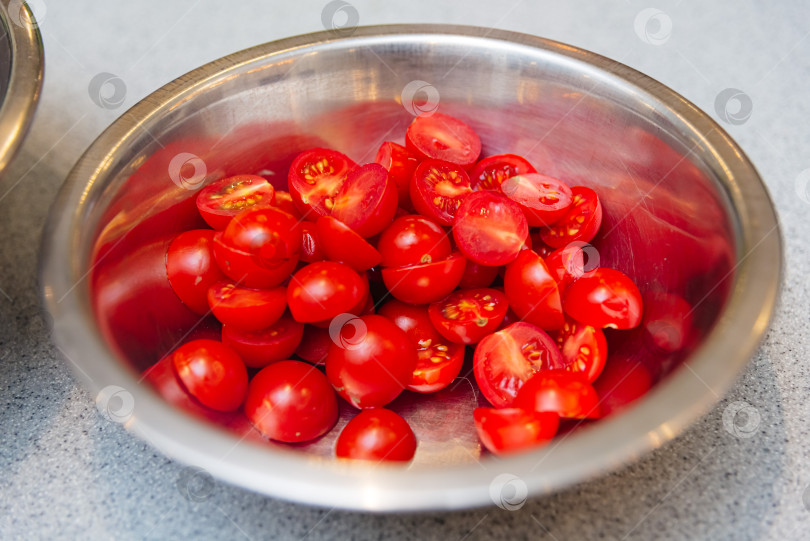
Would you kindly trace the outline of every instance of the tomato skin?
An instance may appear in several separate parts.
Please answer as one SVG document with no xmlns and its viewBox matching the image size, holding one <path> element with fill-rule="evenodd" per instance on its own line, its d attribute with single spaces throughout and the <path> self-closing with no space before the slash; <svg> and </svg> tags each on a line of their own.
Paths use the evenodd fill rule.
<svg viewBox="0 0 810 541">
<path fill-rule="evenodd" d="M 579 323 L 566 318 L 563 328 L 551 334 L 561 350 L 566 371 L 583 373 L 589 383 L 593 383 L 601 373 L 604 368 L 608 353 L 607 342 L 604 334 L 601 329 Z"/>
<path fill-rule="evenodd" d="M 382 268 L 382 274 L 383 280 L 390 293 L 398 300 L 414 304 L 426 304 L 437 301 L 449 294 L 458 284 L 463 276 L 466 259 L 461 255 L 456 253 L 450 255 L 447 259 L 430 263 L 394 268 Z"/>
<path fill-rule="evenodd" d="M 508 308 L 508 302 L 504 293 L 495 289 L 482 288 L 480 289 L 464 289 L 455 291 L 441 300 L 430 304 L 428 313 L 433 326 L 443 337 L 451 342 L 461 344 L 474 344 L 497 329 L 504 317 Z"/>
<path fill-rule="evenodd" d="M 652 385 L 652 377 L 648 369 L 641 363 L 622 357 L 610 357 L 610 359 L 602 373 L 596 380 L 593 385 L 600 399 L 600 405 L 602 416 L 610 415 L 630 404 L 647 393 Z"/>
<path fill-rule="evenodd" d="M 601 203 L 597 195 L 592 189 L 581 186 L 575 186 L 571 188 L 572 202 L 564 215 L 551 225 L 544 227 L 540 230 L 540 236 L 543 242 L 553 248 L 562 248 L 574 241 L 591 242 L 601 226 L 603 212 Z"/>
<path fill-rule="evenodd" d="M 342 222 L 362 237 L 370 237 L 382 231 L 393 219 L 397 209 L 398 198 L 396 185 L 388 177 L 388 171 L 378 163 L 370 163 L 355 168 L 348 173 L 345 180 L 337 192 L 335 197 L 331 215 Z"/>
<path fill-rule="evenodd" d="M 298 220 L 302 220 L 304 217 L 295 204 L 289 192 L 281 190 L 276 190 L 274 197 L 273 206 L 289 214 Z"/>
<path fill-rule="evenodd" d="M 551 337 L 544 331 L 535 325 L 525 322 L 516 322 L 499 331 L 485 337 L 476 346 L 473 362 L 474 376 L 483 395 L 496 408 L 511 407 L 521 388 L 536 372 L 564 368 L 562 355 Z"/>
<path fill-rule="evenodd" d="M 570 187 L 564 182 L 558 179 L 537 173 L 530 173 L 509 178 L 501 186 L 502 192 L 512 200 L 516 202 L 524 213 L 530 226 L 543 226 L 552 224 L 564 216 L 571 205 L 573 200 L 573 195 Z"/>
<path fill-rule="evenodd" d="M 381 234 L 377 244 L 381 259 L 381 264 L 386 267 L 398 267 L 442 260 L 451 254 L 451 243 L 445 231 L 435 222 L 425 217 L 418 215 L 407 215 L 395 219 Z"/>
<path fill-rule="evenodd" d="M 550 370 L 539 372 L 526 381 L 518 393 L 513 406 L 529 411 L 544 412 L 556 412 L 560 417 L 579 419 L 600 417 L 599 397 L 593 387 L 582 374 L 561 370 Z"/>
<path fill-rule="evenodd" d="M 384 408 L 363 410 L 348 422 L 337 439 L 335 449 L 337 457 L 357 460 L 407 462 L 414 457 L 417 446 L 417 441 L 413 432 L 406 420 L 392 411 Z"/>
<path fill-rule="evenodd" d="M 326 377 L 316 368 L 304 362 L 292 360 L 284 360 L 266 367 L 256 374 L 250 383 L 244 409 L 246 415 L 256 428 L 268 438 L 289 443 L 309 441 L 326 433 L 336 424 L 338 416 L 338 405 L 337 398 Z"/>
<path fill-rule="evenodd" d="M 512 310 L 523 320 L 534 324 L 546 330 L 553 330 L 560 329 L 564 323 L 561 298 L 556 281 L 540 256 L 531 250 L 525 250 L 520 252 L 516 260 L 507 265 L 504 280 L 504 290 Z"/>
<path fill-rule="evenodd" d="M 302 234 L 301 241 L 300 260 L 309 263 L 320 261 L 327 259 L 327 255 L 324 248 L 326 243 L 322 241 L 314 223 L 310 222 L 301 222 L 300 225 Z"/>
<path fill-rule="evenodd" d="M 482 265 L 468 259 L 466 264 L 464 273 L 458 287 L 466 289 L 485 288 L 490 286 L 498 276 L 501 267 L 497 266 L 490 266 Z"/>
<path fill-rule="evenodd" d="M 208 225 L 217 230 L 223 230 L 234 216 L 249 208 L 272 205 L 274 201 L 275 191 L 272 185 L 262 177 L 254 175 L 238 175 L 230 177 L 223 178 L 204 187 L 198 194 L 196 200 L 197 207 L 201 215 Z"/>
<path fill-rule="evenodd" d="M 470 193 L 461 203 L 456 212 L 453 224 L 453 235 L 459 250 L 469 259 L 483 265 L 496 266 L 504 265 L 514 260 L 523 247 L 529 233 L 526 218 L 518 205 L 500 193 L 487 190 Z"/>
<path fill-rule="evenodd" d="M 390 179 L 396 184 L 398 193 L 398 206 L 407 210 L 412 208 L 410 197 L 409 184 L 414 171 L 418 165 L 420 160 L 416 155 L 403 146 L 393 142 L 384 142 L 379 148 L 374 160 L 381 165 L 388 171 Z"/>
<path fill-rule="evenodd" d="M 424 160 L 415 170 L 410 183 L 410 190 L 411 202 L 418 213 L 431 219 L 442 226 L 448 226 L 452 225 L 455 214 L 463 199 L 472 192 L 469 177 L 463 168 L 455 164 L 439 160 Z"/>
<path fill-rule="evenodd" d="M 356 166 L 355 162 L 342 153 L 333 150 L 321 148 L 314 148 L 301 153 L 295 158 L 290 166 L 288 174 L 288 188 L 293 201 L 303 216 L 313 218 L 329 215 L 334 203 L 334 198 L 345 180 L 348 172 Z"/>
<path fill-rule="evenodd" d="M 198 314 L 205 315 L 209 312 L 208 302 L 206 297 L 208 288 L 216 282 L 226 278 L 214 261 L 213 242 L 215 232 L 210 230 L 191 230 L 179 234 L 170 244 L 166 254 L 166 272 L 170 286 L 177 296 L 189 309 Z"/>
<path fill-rule="evenodd" d="M 483 445 L 492 453 L 501 456 L 541 446 L 551 441 L 556 433 L 559 425 L 559 415 L 554 412 L 541 412 L 527 411 L 517 408 L 504 408 L 500 409 L 485 407 L 480 407 L 475 409 L 473 413 L 476 430 Z"/>
<path fill-rule="evenodd" d="M 567 290 L 563 304 L 566 313 L 577 321 L 600 328 L 630 329 L 638 326 L 642 318 L 642 296 L 633 280 L 619 270 L 607 268 L 599 268 L 583 276 L 571 284 Z"/>
<path fill-rule="evenodd" d="M 227 277 L 245 287 L 260 289 L 271 288 L 280 284 L 293 272 L 298 262 L 297 258 L 284 259 L 274 263 L 263 260 L 250 253 L 235 249 L 223 243 L 221 232 L 214 234 L 213 247 L 214 256 L 217 265 Z"/>
<path fill-rule="evenodd" d="M 308 323 L 324 321 L 351 310 L 360 303 L 364 303 L 368 292 L 368 283 L 346 264 L 329 261 L 323 261 L 310 264 L 296 272 L 293 276 L 287 290 L 287 302 L 293 317 L 298 321 Z"/>
<path fill-rule="evenodd" d="M 281 317 L 286 308 L 286 288 L 278 287 L 266 290 L 260 290 L 241 287 L 228 280 L 215 283 L 208 290 L 207 296 L 210 309 L 218 320 L 224 324 L 244 330 L 256 330 L 271 326 Z"/>
<path fill-rule="evenodd" d="M 466 169 L 474 164 L 481 152 L 481 142 L 477 134 L 464 122 L 454 117 L 440 113 L 433 113 L 429 115 L 420 115 L 415 118 L 406 131 L 406 148 L 425 159 L 437 159 L 457 164 Z"/>
<path fill-rule="evenodd" d="M 218 411 L 233 411 L 239 408 L 244 400 L 248 382 L 247 370 L 243 361 L 235 351 L 217 340 L 199 339 L 187 343 L 176 349 L 172 355 L 173 365 L 178 378 L 189 393 L 205 406 Z"/>
<path fill-rule="evenodd" d="M 332 216 L 322 216 L 316 222 L 316 227 L 325 253 L 330 260 L 344 263 L 356 271 L 363 271 L 371 268 L 379 264 L 382 258 L 381 254 L 372 245 L 350 228 Z"/>
<path fill-rule="evenodd" d="M 306 361 L 319 366 L 325 365 L 325 361 L 330 347 L 332 343 L 328 328 L 322 328 L 307 324 L 304 327 L 302 339 L 294 353 Z"/>
<path fill-rule="evenodd" d="M 357 409 L 383 407 L 397 397 L 410 382 L 417 360 L 416 350 L 407 337 L 405 333 L 384 317 L 377 315 L 367 315 L 350 320 L 340 331 L 340 338 L 331 345 L 326 361 L 326 374 L 335 390 L 346 400 Z M 349 326 L 354 334 L 347 337 L 343 331 Z"/>
<path fill-rule="evenodd" d="M 545 257 L 544 261 L 551 274 L 556 280 L 561 297 L 563 297 L 566 290 L 574 281 L 582 276 L 587 272 L 594 269 L 586 269 L 583 247 L 589 246 L 579 241 L 576 241 L 563 248 L 555 250 Z"/>
<path fill-rule="evenodd" d="M 304 325 L 285 315 L 270 327 L 254 331 L 245 331 L 224 325 L 222 331 L 222 342 L 238 353 L 249 368 L 260 368 L 290 357 L 300 344 L 303 334 Z"/>
<path fill-rule="evenodd" d="M 432 324 L 428 312 L 428 307 L 424 305 L 418 305 L 407 303 L 394 299 L 388 301 L 380 307 L 377 313 L 390 321 L 405 333 L 410 342 L 415 345 L 421 341 L 432 340 L 436 340 L 441 338 L 437 331 Z"/>
<path fill-rule="evenodd" d="M 489 190 L 500 191 L 502 183 L 509 178 L 519 175 L 538 172 L 525 158 L 512 154 L 502 154 L 487 157 L 480 160 L 470 169 L 469 174 L 471 181 L 471 186 L 474 191 L 485 190 Z"/>
</svg>

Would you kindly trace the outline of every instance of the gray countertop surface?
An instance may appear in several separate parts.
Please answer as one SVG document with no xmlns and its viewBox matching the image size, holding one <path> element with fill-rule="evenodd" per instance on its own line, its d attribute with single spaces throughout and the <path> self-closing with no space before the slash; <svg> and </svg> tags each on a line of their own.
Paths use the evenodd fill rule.
<svg viewBox="0 0 810 541">
<path fill-rule="evenodd" d="M 584 539 L 803 539 L 810 538 L 810 351 L 808 303 L 810 299 L 810 193 L 806 180 L 810 172 L 810 6 L 807 2 L 663 1 L 558 2 L 527 0 L 449 2 L 352 0 L 362 24 L 439 22 L 491 26 L 539 35 L 583 47 L 630 65 L 674 88 L 717 119 L 716 96 L 727 87 L 739 89 L 750 97 L 753 108 L 746 122 L 723 125 L 745 150 L 764 177 L 779 213 L 786 247 L 786 269 L 781 304 L 766 339 L 737 384 L 711 412 L 675 440 L 620 471 L 528 503 L 513 513 L 495 507 L 469 511 L 384 516 L 308 507 L 268 498 L 217 482 L 202 502 L 181 495 L 183 467 L 98 414 L 91 398 L 76 382 L 70 368 L 51 346 L 40 316 L 35 274 L 40 233 L 50 205 L 68 171 L 91 141 L 124 110 L 170 80 L 208 61 L 258 43 L 323 29 L 321 16 L 326 0 L 217 2 L 212 0 L 123 2 L 35 0 L 46 51 L 46 78 L 40 106 L 28 138 L 0 185 L 0 538 L 160 539 L 165 538 L 367 538 L 474 539 L 497 538 Z M 92 77 L 106 71 L 125 82 L 126 96 L 119 108 L 98 107 L 87 90 Z M 723 427 L 723 412 L 731 402 L 745 402 L 758 422 L 749 437 L 736 437 Z M 659 18 L 639 35 L 634 24 L 643 9 Z"/>
</svg>

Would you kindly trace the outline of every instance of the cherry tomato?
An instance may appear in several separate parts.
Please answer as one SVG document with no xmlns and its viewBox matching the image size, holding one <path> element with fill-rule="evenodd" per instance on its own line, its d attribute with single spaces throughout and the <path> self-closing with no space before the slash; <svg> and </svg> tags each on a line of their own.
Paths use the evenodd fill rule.
<svg viewBox="0 0 810 541">
<path fill-rule="evenodd" d="M 601 328 L 629 329 L 638 326 L 642 317 L 642 297 L 635 283 L 626 275 L 620 271 L 608 268 L 599 268 L 586 274 L 568 286 L 563 304 L 566 313 L 576 320 L 588 325 Z"/>
<path fill-rule="evenodd" d="M 368 282 L 346 264 L 329 261 L 323 261 L 310 264 L 296 272 L 293 276 L 287 290 L 287 302 L 293 317 L 298 321 L 308 323 L 329 320 L 340 314 L 348 312 L 359 305 L 364 306 L 368 292 Z"/>
<path fill-rule="evenodd" d="M 531 250 L 525 250 L 520 253 L 515 261 L 507 265 L 504 280 L 504 290 L 513 311 L 523 320 L 534 324 L 546 330 L 555 330 L 561 328 L 564 322 L 561 300 L 556 281 L 540 256 Z"/>
<path fill-rule="evenodd" d="M 498 408 L 511 406 L 521 387 L 538 371 L 564 368 L 564 363 L 560 352 L 553 340 L 546 332 L 534 325 L 524 322 L 517 322 L 482 339 L 476 347 L 473 362 L 474 376 L 482 393 L 492 405 Z"/>
<path fill-rule="evenodd" d="M 602 330 L 588 325 L 584 325 L 567 318 L 562 330 L 551 333 L 562 353 L 565 369 L 572 372 L 582 373 L 590 383 L 594 382 L 604 368 L 607 357 L 607 344 L 605 336 Z"/>
<path fill-rule="evenodd" d="M 529 236 L 530 242 L 533 250 L 539 255 L 545 259 L 555 250 L 555 249 L 545 244 L 541 237 L 542 229 L 532 229 Z"/>
<path fill-rule="evenodd" d="M 214 284 L 209 288 L 207 296 L 211 310 L 216 318 L 225 325 L 244 330 L 256 330 L 268 327 L 278 321 L 286 309 L 286 288 L 280 287 L 264 290 L 245 288 L 226 280 Z"/>
<path fill-rule="evenodd" d="M 500 191 L 502 185 L 504 181 L 515 176 L 531 173 L 536 173 L 535 168 L 524 158 L 520 156 L 512 154 L 502 154 L 488 157 L 477 162 L 469 172 L 471 182 L 471 186 L 474 191 L 483 190 L 489 190 Z"/>
<path fill-rule="evenodd" d="M 559 415 L 554 412 L 541 412 L 527 411 L 517 408 L 506 408 L 500 409 L 485 407 L 478 407 L 473 412 L 475 425 L 479 438 L 485 447 L 494 454 L 503 455 L 538 447 L 551 441 L 556 433 L 559 425 Z"/>
<path fill-rule="evenodd" d="M 425 305 L 417 305 L 407 303 L 394 299 L 388 301 L 379 308 L 378 315 L 385 317 L 405 333 L 410 343 L 415 346 L 421 341 L 442 339 L 441 337 L 433 326 L 428 313 L 428 307 Z"/>
<path fill-rule="evenodd" d="M 276 190 L 272 206 L 273 206 L 289 214 L 298 220 L 302 219 L 303 216 L 294 202 L 289 192 L 281 190 Z"/>
<path fill-rule="evenodd" d="M 288 175 L 288 183 L 290 195 L 301 213 L 306 216 L 313 214 L 313 218 L 330 214 L 334 205 L 334 198 L 346 178 L 348 172 L 356 166 L 352 160 L 343 154 L 334 150 L 319 148 L 315 148 L 303 152 L 294 159 L 290 167 Z"/>
<path fill-rule="evenodd" d="M 435 328 L 443 337 L 452 342 L 462 344 L 474 344 L 497 329 L 504 317 L 508 308 L 508 304 L 505 294 L 495 289 L 475 289 L 457 290 L 441 300 L 430 305 L 428 311 L 430 320 Z"/>
<path fill-rule="evenodd" d="M 302 234 L 301 241 L 300 260 L 309 263 L 325 260 L 329 256 L 325 253 L 326 241 L 321 239 L 315 224 L 311 222 L 301 222 L 300 225 Z"/>
<path fill-rule="evenodd" d="M 378 315 L 367 315 L 345 321 L 334 337 L 326 361 L 326 374 L 335 390 L 348 402 L 359 409 L 381 407 L 393 401 L 410 382 L 417 360 L 417 355 L 415 349 L 404 332 L 386 318 Z"/>
<path fill-rule="evenodd" d="M 230 177 L 224 178 L 206 186 L 198 194 L 196 200 L 197 207 L 201 215 L 208 225 L 217 230 L 223 230 L 234 216 L 246 209 L 254 207 L 272 205 L 274 200 L 274 188 L 267 180 L 262 177 L 254 175 L 237 175 Z"/>
<path fill-rule="evenodd" d="M 374 160 L 381 165 L 388 171 L 390 179 L 396 184 L 398 192 L 398 203 L 399 207 L 410 210 L 411 206 L 409 188 L 410 180 L 420 160 L 416 155 L 399 144 L 392 142 L 384 142 L 380 147 Z"/>
<path fill-rule="evenodd" d="M 681 297 L 675 294 L 660 292 L 645 294 L 643 299 L 644 313 L 642 320 L 642 325 L 646 332 L 648 338 L 656 347 L 668 352 L 679 351 L 688 345 L 694 337 L 693 309 L 691 305 Z"/>
<path fill-rule="evenodd" d="M 290 357 L 296 350 L 302 339 L 304 325 L 285 315 L 270 327 L 254 331 L 246 331 L 224 325 L 222 331 L 222 342 L 240 354 L 247 366 L 254 368 L 260 368 Z"/>
<path fill-rule="evenodd" d="M 303 362 L 291 360 L 283 360 L 263 369 L 251 380 L 244 409 L 246 415 L 256 428 L 267 437 L 275 440 L 292 443 L 312 440 L 328 432 L 336 423 L 338 416 L 338 407 L 337 398 L 323 373 L 313 366 Z"/>
<path fill-rule="evenodd" d="M 612 414 L 628 405 L 644 395 L 650 390 L 652 383 L 652 377 L 648 369 L 641 363 L 622 357 L 612 357 L 601 374 L 593 384 L 600 399 L 600 407 L 603 417 Z"/>
<path fill-rule="evenodd" d="M 369 237 L 382 231 L 393 219 L 397 209 L 397 187 L 388 177 L 388 173 L 384 167 L 377 163 L 371 163 L 356 168 L 350 171 L 335 196 L 331 215 L 345 224 L 362 237 Z"/>
<path fill-rule="evenodd" d="M 536 173 L 531 173 L 508 178 L 501 186 L 502 192 L 512 200 L 516 202 L 524 213 L 530 226 L 542 226 L 552 224 L 563 217 L 572 203 L 573 197 L 571 189 L 567 184 L 558 179 Z"/>
<path fill-rule="evenodd" d="M 406 147 L 419 156 L 426 159 L 437 159 L 457 164 L 466 169 L 474 164 L 481 152 L 481 141 L 475 132 L 464 122 L 451 116 L 439 113 L 435 113 L 428 115 L 421 115 L 415 118 L 408 128 L 406 134 Z"/>
<path fill-rule="evenodd" d="M 465 197 L 458 208 L 453 223 L 453 235 L 459 250 L 469 259 L 483 265 L 495 266 L 504 265 L 514 260 L 523 247 L 528 235 L 528 227 L 525 216 L 518 205 L 500 193 L 485 190 L 472 193 Z"/>
<path fill-rule="evenodd" d="M 565 247 L 555 250 L 545 257 L 544 261 L 551 274 L 556 280 L 561 297 L 573 281 L 581 277 L 587 272 L 596 268 L 596 264 L 589 259 L 586 263 L 585 257 L 586 249 L 590 259 L 593 247 L 580 241 L 575 241 Z"/>
<path fill-rule="evenodd" d="M 602 207 L 597 195 L 592 189 L 581 186 L 571 187 L 572 201 L 565 214 L 554 223 L 541 229 L 540 236 L 544 243 L 553 248 L 561 248 L 575 241 L 590 242 L 598 232 L 602 219 Z"/>
<path fill-rule="evenodd" d="M 337 457 L 360 460 L 377 461 L 393 461 L 406 462 L 412 459 L 416 451 L 417 443 L 414 433 L 405 419 L 388 409 L 379 408 L 362 411 L 349 421 L 337 439 L 335 448 Z"/>
<path fill-rule="evenodd" d="M 318 218 L 316 225 L 319 237 L 322 241 L 323 249 L 330 260 L 344 263 L 356 271 L 361 271 L 369 269 L 379 264 L 382 258 L 381 254 L 371 244 L 342 222 L 331 216 L 325 216 Z"/>
<path fill-rule="evenodd" d="M 599 399 L 596 391 L 583 374 L 571 372 L 564 370 L 548 370 L 539 372 L 526 381 L 518 393 L 513 406 L 529 411 L 544 412 L 556 412 L 560 417 L 577 419 L 592 418 L 600 417 Z"/>
<path fill-rule="evenodd" d="M 440 226 L 430 219 L 417 215 L 406 215 L 396 219 L 381 233 L 377 246 L 382 259 L 381 264 L 386 267 L 398 267 L 444 260 L 451 252 L 451 245 L 446 233 Z"/>
<path fill-rule="evenodd" d="M 501 267 L 497 266 L 488 266 L 479 264 L 473 261 L 468 260 L 466 264 L 464 273 L 458 287 L 466 289 L 485 288 L 490 286 L 498 276 Z"/>
<path fill-rule="evenodd" d="M 427 304 L 441 299 L 454 290 L 463 276 L 466 259 L 457 253 L 450 255 L 447 259 L 416 265 L 394 268 L 386 268 L 382 269 L 383 280 L 391 295 L 402 301 L 417 304 Z"/>
<path fill-rule="evenodd" d="M 166 271 L 170 286 L 180 300 L 194 312 L 201 315 L 206 315 L 209 311 L 208 302 L 206 297 L 208 288 L 216 282 L 226 278 L 214 261 L 213 246 L 214 231 L 206 230 L 191 230 L 179 234 L 171 243 L 166 254 Z"/>
<path fill-rule="evenodd" d="M 187 343 L 176 349 L 172 355 L 174 368 L 178 377 L 188 392 L 204 405 L 217 411 L 233 411 L 239 408 L 244 400 L 248 382 L 248 377 L 245 365 L 238 353 L 217 340 L 199 339 Z"/>
<path fill-rule="evenodd" d="M 223 243 L 222 238 L 222 232 L 214 234 L 213 247 L 214 256 L 217 264 L 227 277 L 243 286 L 260 289 L 271 288 L 279 284 L 289 277 L 294 270 L 298 262 L 297 258 L 282 259 L 274 262 L 258 257 L 254 254 L 235 249 Z"/>
<path fill-rule="evenodd" d="M 421 214 L 435 221 L 441 225 L 448 226 L 452 225 L 455 214 L 462 200 L 472 192 L 469 177 L 462 167 L 452 163 L 438 160 L 425 160 L 417 167 L 410 182 L 410 191 L 411 201 L 415 209 Z"/>
<path fill-rule="evenodd" d="M 322 328 L 307 324 L 304 327 L 302 340 L 294 353 L 304 360 L 317 365 L 324 365 L 330 347 L 332 342 L 328 328 Z"/>
</svg>

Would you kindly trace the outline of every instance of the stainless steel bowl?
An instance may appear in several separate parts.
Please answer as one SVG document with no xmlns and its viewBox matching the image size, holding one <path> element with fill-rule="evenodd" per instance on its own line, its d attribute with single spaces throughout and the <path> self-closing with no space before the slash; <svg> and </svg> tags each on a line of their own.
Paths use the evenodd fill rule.
<svg viewBox="0 0 810 541">
<path fill-rule="evenodd" d="M 41 266 L 42 296 L 54 322 L 54 341 L 95 394 L 104 412 L 172 457 L 202 467 L 216 477 L 265 494 L 311 504 L 370 510 L 450 509 L 490 504 L 524 487 L 533 495 L 550 492 L 628 463 L 677 435 L 714 404 L 750 359 L 772 316 L 780 279 L 782 248 L 775 214 L 761 179 L 742 151 L 715 122 L 678 94 L 624 65 L 574 47 L 526 35 L 468 27 L 419 25 L 358 28 L 350 37 L 327 32 L 290 38 L 249 49 L 210 63 L 164 86 L 123 115 L 94 142 L 72 171 L 55 204 L 44 235 Z M 405 397 L 393 405 L 411 421 L 422 443 L 409 468 L 345 463 L 330 458 L 333 435 L 297 449 L 224 429 L 167 404 L 139 375 L 198 323 L 178 302 L 166 285 L 163 257 L 172 235 L 197 223 L 192 195 L 203 183 L 231 173 L 260 170 L 281 176 L 294 153 L 316 145 L 338 148 L 358 161 L 369 161 L 381 140 L 400 136 L 418 108 L 432 108 L 437 100 L 439 109 L 467 120 L 482 136 L 486 153 L 510 151 L 526 155 L 541 171 L 596 188 L 605 205 L 604 225 L 595 243 L 602 264 L 620 268 L 635 278 L 646 295 L 677 294 L 693 305 L 694 333 L 679 351 L 666 353 L 652 344 L 653 325 L 610 338 L 612 354 L 643 366 L 657 382 L 650 393 L 623 412 L 562 435 L 546 448 L 504 459 L 481 456 L 470 417 L 478 398 L 466 379 L 435 398 Z M 678 326 L 655 321 L 666 333 Z"/>
<path fill-rule="evenodd" d="M 0 28 L 3 32 L 0 42 L 0 176 L 3 173 L 20 145 L 32 119 L 39 98 L 43 76 L 43 51 L 41 38 L 36 21 L 28 6 L 19 0 L 4 0 L 0 5 Z"/>
</svg>

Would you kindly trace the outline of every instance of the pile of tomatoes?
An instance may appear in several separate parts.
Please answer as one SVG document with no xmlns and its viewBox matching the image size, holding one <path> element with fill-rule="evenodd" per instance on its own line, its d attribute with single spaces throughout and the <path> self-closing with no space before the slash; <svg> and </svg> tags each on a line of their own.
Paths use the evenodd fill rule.
<svg viewBox="0 0 810 541">
<path fill-rule="evenodd" d="M 482 444 L 493 453 L 507 453 L 548 442 L 556 433 L 561 419 L 599 418 L 600 397 L 593 385 L 606 365 L 607 347 L 603 328 L 628 329 L 639 325 L 642 313 L 641 295 L 632 280 L 618 270 L 593 266 L 587 250 L 602 221 L 602 206 L 595 191 L 538 173 L 526 159 L 509 153 L 479 159 L 482 144 L 474 131 L 458 118 L 438 113 L 417 117 L 407 129 L 405 145 L 383 142 L 373 163 L 358 165 L 339 151 L 317 148 L 300 153 L 289 167 L 287 191 L 277 189 L 262 176 L 246 175 L 224 178 L 201 189 L 196 206 L 211 229 L 185 231 L 172 241 L 166 258 L 168 281 L 182 302 L 201 315 L 213 314 L 222 324 L 221 340 L 191 340 L 167 357 L 183 390 L 203 407 L 222 412 L 241 411 L 264 436 L 281 442 L 303 442 L 318 438 L 333 428 L 338 418 L 339 397 L 359 411 L 340 433 L 335 450 L 338 457 L 409 461 L 418 443 L 406 420 L 384 407 L 405 390 L 429 394 L 445 388 L 460 375 L 467 350 L 472 352 L 472 370 L 481 393 L 493 407 L 476 408 L 473 419 Z"/>
</svg>

